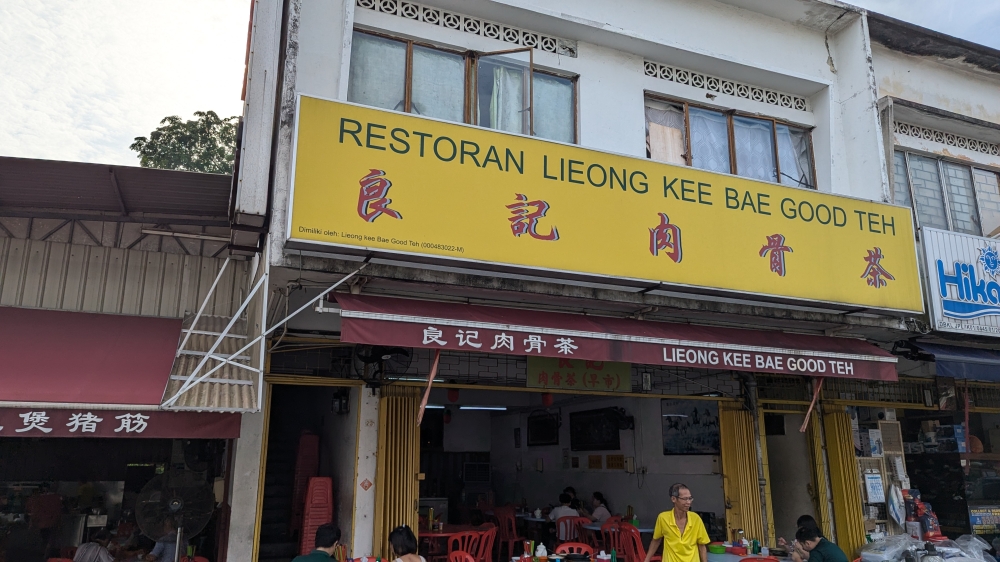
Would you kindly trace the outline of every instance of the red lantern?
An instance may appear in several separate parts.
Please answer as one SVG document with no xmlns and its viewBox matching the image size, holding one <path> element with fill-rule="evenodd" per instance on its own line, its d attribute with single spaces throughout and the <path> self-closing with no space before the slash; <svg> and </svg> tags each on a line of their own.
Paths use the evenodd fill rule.
<svg viewBox="0 0 1000 562">
<path fill-rule="evenodd" d="M 450 424 L 452 416 L 451 411 L 446 409 L 443 415 L 443 422 L 446 424 Z"/>
<path fill-rule="evenodd" d="M 453 389 L 448 389 L 447 394 L 447 399 L 452 403 L 456 403 L 459 399 L 459 390 L 452 388 Z"/>
<path fill-rule="evenodd" d="M 542 404 L 547 408 L 552 406 L 554 399 L 553 395 L 550 393 L 543 393 L 541 397 Z"/>
</svg>

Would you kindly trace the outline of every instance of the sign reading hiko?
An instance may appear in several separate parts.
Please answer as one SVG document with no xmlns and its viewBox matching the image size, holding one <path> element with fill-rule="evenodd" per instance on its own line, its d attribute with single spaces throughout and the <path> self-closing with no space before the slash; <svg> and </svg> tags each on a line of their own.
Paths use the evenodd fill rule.
<svg viewBox="0 0 1000 562">
<path fill-rule="evenodd" d="M 318 251 L 380 254 L 400 260 L 452 264 L 467 268 L 541 273 L 550 277 L 564 274 L 600 280 L 616 279 L 719 290 L 743 297 L 752 295 L 909 312 L 923 311 L 911 215 L 906 208 L 676 166 L 481 128 L 300 95 L 295 136 L 292 202 L 289 206 L 288 247 Z"/>
<path fill-rule="evenodd" d="M 1000 335 L 1000 255 L 997 241 L 975 236 L 923 227 L 923 241 L 929 280 L 928 292 L 933 327 L 938 330 L 973 334 Z"/>
</svg>

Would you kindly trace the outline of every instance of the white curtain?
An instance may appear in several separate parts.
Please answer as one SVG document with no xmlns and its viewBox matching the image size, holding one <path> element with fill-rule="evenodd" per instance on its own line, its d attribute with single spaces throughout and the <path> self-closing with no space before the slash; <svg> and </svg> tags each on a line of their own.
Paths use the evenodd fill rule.
<svg viewBox="0 0 1000 562">
<path fill-rule="evenodd" d="M 415 45 L 413 49 L 412 97 L 411 108 L 413 113 L 456 122 L 464 122 L 465 61 L 463 56 Z"/>
<path fill-rule="evenodd" d="M 811 188 L 815 187 L 812 177 L 812 169 L 810 153 L 809 133 L 801 129 L 792 128 L 779 123 L 776 127 L 780 170 L 781 176 L 779 183 L 787 185 Z"/>
<path fill-rule="evenodd" d="M 668 163 L 682 165 L 686 164 L 685 156 L 686 148 L 684 134 L 684 115 L 682 110 L 674 106 L 666 105 L 663 109 L 647 106 L 645 108 L 647 153 L 651 159 Z"/>
<path fill-rule="evenodd" d="M 720 112 L 691 107 L 689 111 L 691 138 L 692 166 L 696 168 L 713 171 L 727 173 L 731 173 L 730 162 L 728 127 L 726 116 Z"/>
<path fill-rule="evenodd" d="M 575 142 L 575 117 L 574 86 L 572 80 L 536 72 L 533 76 L 534 120 L 534 131 L 536 136 L 547 139 L 569 143 Z"/>
<path fill-rule="evenodd" d="M 524 103 L 524 73 L 522 69 L 498 65 L 494 65 L 492 69 L 492 92 L 490 98 L 490 128 L 515 133 L 526 133 L 524 123 L 526 119 Z"/>
<path fill-rule="evenodd" d="M 737 166 L 737 172 L 739 176 L 774 182 L 777 181 L 775 165 L 772 122 L 743 117 L 733 117 Z"/>
<path fill-rule="evenodd" d="M 353 102 L 385 109 L 404 111 L 406 61 L 406 44 L 402 42 L 354 31 L 350 66 L 348 100 Z"/>
</svg>

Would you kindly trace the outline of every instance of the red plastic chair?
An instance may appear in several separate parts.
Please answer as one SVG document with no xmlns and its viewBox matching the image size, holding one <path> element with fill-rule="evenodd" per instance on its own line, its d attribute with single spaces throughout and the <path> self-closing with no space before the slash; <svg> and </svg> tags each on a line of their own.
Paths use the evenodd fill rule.
<svg viewBox="0 0 1000 562">
<path fill-rule="evenodd" d="M 613 549 L 617 552 L 622 552 L 620 529 L 621 524 L 620 517 L 616 522 L 615 518 L 609 518 L 601 527 L 601 532 L 603 547 L 605 551 L 609 552 Z"/>
<path fill-rule="evenodd" d="M 527 539 L 518 535 L 516 525 L 515 508 L 508 506 L 504 507 L 495 507 L 493 511 L 498 523 L 498 550 L 497 554 L 499 560 L 505 560 L 501 555 L 503 551 L 503 547 L 507 545 L 508 551 L 508 557 L 514 557 L 514 544 L 523 544 Z"/>
<path fill-rule="evenodd" d="M 476 553 L 481 533 L 479 532 L 470 531 L 466 532 L 456 533 L 449 536 L 448 541 L 448 551 L 449 557 L 452 552 L 459 551 L 467 553 Z"/>
<path fill-rule="evenodd" d="M 301 530 L 302 518 L 310 478 L 318 476 L 320 447 L 320 435 L 309 433 L 304 433 L 300 436 L 297 448 L 294 472 L 292 506 L 292 513 L 290 521 L 290 530 L 293 534 L 296 530 Z M 314 537 L 310 536 L 309 540 L 312 545 Z"/>
<path fill-rule="evenodd" d="M 316 531 L 321 526 L 333 520 L 333 510 L 332 477 L 314 477 L 309 479 L 307 492 L 305 498 L 303 512 L 301 518 L 300 555 L 306 555 L 314 549 Z"/>
<path fill-rule="evenodd" d="M 571 554 L 584 554 L 593 559 L 594 549 L 588 545 L 582 543 L 566 542 L 557 546 L 555 552 L 562 555 Z"/>
<path fill-rule="evenodd" d="M 565 516 L 559 518 L 556 522 L 556 527 L 557 531 L 556 538 L 558 542 L 577 542 L 579 538 L 578 528 L 575 520 L 579 518 L 575 516 Z"/>
<path fill-rule="evenodd" d="M 623 553 L 627 562 L 643 562 L 647 554 L 642 541 L 641 534 L 637 528 L 630 524 L 623 522 L 620 526 L 619 531 Z M 650 559 L 654 561 L 659 561 L 663 558 L 657 554 Z"/>
<path fill-rule="evenodd" d="M 484 525 L 485 531 L 483 531 L 479 539 L 479 546 L 476 556 L 476 562 L 493 562 L 493 550 L 497 535 L 498 529 L 492 524 L 488 523 Z"/>
<path fill-rule="evenodd" d="M 466 551 L 456 550 L 449 553 L 448 558 L 448 562 L 476 562 L 474 557 Z"/>
</svg>

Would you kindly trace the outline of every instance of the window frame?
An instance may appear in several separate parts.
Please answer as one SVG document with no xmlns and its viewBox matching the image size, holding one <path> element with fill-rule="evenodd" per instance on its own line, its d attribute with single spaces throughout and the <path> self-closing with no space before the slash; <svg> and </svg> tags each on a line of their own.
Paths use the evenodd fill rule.
<svg viewBox="0 0 1000 562">
<path fill-rule="evenodd" d="M 523 52 L 529 53 L 529 99 L 529 136 L 536 137 L 534 129 L 534 73 L 539 73 L 567 80 L 572 84 L 573 145 L 579 145 L 579 75 L 564 74 L 539 68 L 534 65 L 534 47 L 521 47 L 496 51 L 478 51 L 469 49 L 465 50 L 447 47 L 424 40 L 407 38 L 377 30 L 358 27 L 353 27 L 352 32 L 362 33 L 406 44 L 406 57 L 404 79 L 404 102 L 401 112 L 412 114 L 413 56 L 414 45 L 451 54 L 462 56 L 465 64 L 463 92 L 463 119 L 462 123 L 493 130 L 478 124 L 475 113 L 478 101 L 478 60 L 483 57 Z"/>
<path fill-rule="evenodd" d="M 919 232 L 922 226 L 916 206 L 917 202 L 913 184 L 913 177 L 909 159 L 911 154 L 935 160 L 939 179 L 939 185 L 943 202 L 943 209 L 948 227 L 948 232 L 954 232 L 960 234 L 966 234 L 955 229 L 950 198 L 947 188 L 944 166 L 945 162 L 968 169 L 972 175 L 973 192 L 975 200 L 976 220 L 981 232 L 978 236 L 984 238 L 996 240 L 1000 239 L 1000 235 L 993 237 L 987 235 L 983 224 L 982 207 L 978 188 L 975 181 L 975 171 L 980 170 L 994 174 L 1000 184 L 1000 168 L 992 166 L 968 162 L 896 144 L 893 147 L 893 153 L 898 152 L 903 153 L 906 172 L 906 179 L 911 201 L 910 207 L 913 217 L 915 231 Z M 893 204 L 898 204 L 893 196 Z"/>
<path fill-rule="evenodd" d="M 818 191 L 814 147 L 812 136 L 815 127 L 808 127 L 789 121 L 768 116 L 764 116 L 735 109 L 727 109 L 645 91 L 644 96 L 644 106 L 647 99 L 656 102 L 682 106 L 684 111 L 685 141 L 685 159 L 687 167 L 692 167 L 693 157 L 691 147 L 691 132 L 689 112 L 690 107 L 726 114 L 729 142 L 729 148 L 730 174 L 738 176 L 734 121 L 734 117 L 742 117 L 771 122 L 773 151 L 775 162 L 776 182 L 770 182 L 789 187 L 796 187 Z M 811 169 L 813 182 L 813 186 L 791 186 L 781 183 L 781 172 L 777 129 L 777 125 L 784 125 L 788 127 L 806 131 L 808 135 L 809 147 L 809 162 Z"/>
</svg>

